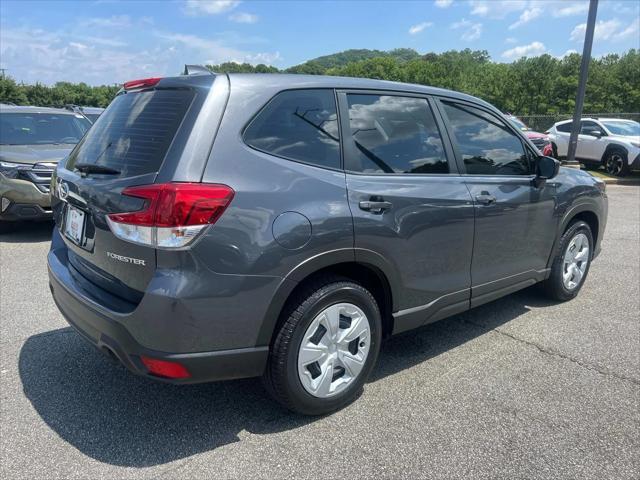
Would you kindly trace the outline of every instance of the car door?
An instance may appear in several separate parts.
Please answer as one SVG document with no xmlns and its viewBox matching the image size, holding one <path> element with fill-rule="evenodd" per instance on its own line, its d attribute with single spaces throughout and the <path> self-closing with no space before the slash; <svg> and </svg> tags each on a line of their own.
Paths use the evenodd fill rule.
<svg viewBox="0 0 640 480">
<path fill-rule="evenodd" d="M 605 150 L 607 141 L 605 136 L 606 134 L 602 128 L 595 122 L 590 120 L 581 120 L 581 127 L 576 150 L 576 157 L 579 159 L 597 161 L 601 160 Z"/>
<path fill-rule="evenodd" d="M 469 308 L 470 268 L 473 238 L 473 204 L 464 180 L 458 175 L 449 142 L 443 141 L 441 120 L 435 116 L 428 98 L 400 93 L 343 91 L 338 94 L 343 135 L 344 157 L 349 204 L 353 215 L 356 259 L 366 262 L 371 256 L 385 258 L 397 279 L 394 302 L 395 333 Z"/>
<path fill-rule="evenodd" d="M 534 153 L 508 124 L 490 110 L 464 102 L 443 100 L 439 103 L 452 141 L 458 163 L 475 204 L 475 225 L 473 255 L 471 271 L 472 287 L 471 306 L 485 302 L 543 278 L 555 235 L 557 219 L 555 213 L 556 185 L 551 181 L 540 187 L 534 185 Z"/>
<path fill-rule="evenodd" d="M 572 125 L 572 122 L 569 122 L 556 125 L 554 129 L 555 131 L 554 139 L 557 149 L 557 155 L 560 157 L 566 157 L 568 153 L 568 147 Z"/>
</svg>

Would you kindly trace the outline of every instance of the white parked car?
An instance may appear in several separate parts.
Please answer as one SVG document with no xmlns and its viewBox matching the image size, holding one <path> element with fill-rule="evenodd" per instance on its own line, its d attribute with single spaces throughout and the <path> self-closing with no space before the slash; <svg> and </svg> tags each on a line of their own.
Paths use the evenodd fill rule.
<svg viewBox="0 0 640 480">
<path fill-rule="evenodd" d="M 598 168 L 600 166 L 604 166 L 607 172 L 616 176 L 626 176 L 631 170 L 640 169 L 640 123 L 632 120 L 609 118 L 582 118 L 576 153 L 576 159 L 588 167 Z M 555 123 L 547 133 L 552 143 L 553 153 L 556 158 L 561 158 L 567 156 L 572 120 Z"/>
</svg>

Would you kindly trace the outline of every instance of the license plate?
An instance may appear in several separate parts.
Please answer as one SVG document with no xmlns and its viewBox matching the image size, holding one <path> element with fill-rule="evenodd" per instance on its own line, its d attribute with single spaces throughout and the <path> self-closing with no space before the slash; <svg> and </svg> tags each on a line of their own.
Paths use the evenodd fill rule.
<svg viewBox="0 0 640 480">
<path fill-rule="evenodd" d="M 85 213 L 78 209 L 68 205 L 66 213 L 65 228 L 65 235 L 77 244 L 79 245 L 82 243 L 84 230 L 85 218 Z"/>
</svg>

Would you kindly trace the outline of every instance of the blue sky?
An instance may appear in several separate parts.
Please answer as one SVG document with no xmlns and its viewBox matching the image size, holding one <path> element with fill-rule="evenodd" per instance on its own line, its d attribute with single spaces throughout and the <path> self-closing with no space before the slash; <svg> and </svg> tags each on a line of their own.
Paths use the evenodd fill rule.
<svg viewBox="0 0 640 480">
<path fill-rule="evenodd" d="M 201 0 L 133 1 L 96 0 L 56 1 L 1 0 L 0 5 L 0 65 L 16 80 L 28 82 L 84 81 L 90 84 L 121 83 L 131 78 L 178 73 L 184 63 L 217 63 L 228 61 L 271 64 L 280 67 L 291 66 L 312 58 L 351 48 L 391 49 L 401 47 L 411 47 L 422 53 L 468 48 L 488 50 L 494 61 L 509 62 L 523 56 L 534 56 L 545 53 L 560 57 L 571 51 L 581 51 L 588 5 L 585 0 L 475 0 L 310 2 L 306 1 L 221 1 Z M 593 54 L 597 56 L 640 47 L 640 0 L 600 0 Z"/>
</svg>

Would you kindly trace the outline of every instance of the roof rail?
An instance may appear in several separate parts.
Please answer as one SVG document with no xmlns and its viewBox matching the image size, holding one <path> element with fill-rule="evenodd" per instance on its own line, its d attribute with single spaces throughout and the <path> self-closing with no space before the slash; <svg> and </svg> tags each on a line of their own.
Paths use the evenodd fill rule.
<svg viewBox="0 0 640 480">
<path fill-rule="evenodd" d="M 204 66 L 202 65 L 191 65 L 185 64 L 185 67 L 183 72 L 182 75 L 200 75 L 205 74 L 214 75 L 214 73 L 212 72 Z"/>
</svg>

